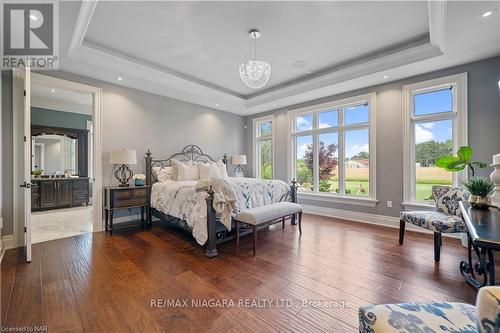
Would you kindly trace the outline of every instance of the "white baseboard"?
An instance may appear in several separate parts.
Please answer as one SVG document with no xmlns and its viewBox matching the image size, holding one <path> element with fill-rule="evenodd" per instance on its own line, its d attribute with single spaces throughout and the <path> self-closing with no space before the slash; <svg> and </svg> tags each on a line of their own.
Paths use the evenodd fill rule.
<svg viewBox="0 0 500 333">
<path fill-rule="evenodd" d="M 400 221 L 399 217 L 388 216 L 352 211 L 332 208 L 309 205 L 302 205 L 304 212 L 310 214 L 330 217 L 342 219 L 357 222 L 388 227 L 399 229 Z M 430 231 L 407 223 L 405 230 L 412 231 L 419 233 L 430 234 L 434 233 Z M 460 239 L 460 234 L 449 234 L 443 233 L 442 236 L 458 239 Z"/>
<path fill-rule="evenodd" d="M 0 264 L 2 260 L 5 252 L 5 251 L 14 247 L 13 240 L 13 235 L 7 235 L 2 237 L 1 236 L 0 245 Z"/>
</svg>

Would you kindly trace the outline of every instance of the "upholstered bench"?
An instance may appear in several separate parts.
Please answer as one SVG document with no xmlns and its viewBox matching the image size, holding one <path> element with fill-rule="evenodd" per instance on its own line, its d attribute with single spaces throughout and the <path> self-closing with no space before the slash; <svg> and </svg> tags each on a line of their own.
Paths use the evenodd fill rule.
<svg viewBox="0 0 500 333">
<path fill-rule="evenodd" d="M 475 306 L 463 303 L 445 302 L 423 302 L 392 304 L 370 305 L 359 308 L 359 333 L 402 333 L 425 332 L 463 332 L 471 333 L 475 332 L 486 333 L 500 332 L 500 286 L 487 286 L 479 289 Z"/>
<path fill-rule="evenodd" d="M 282 220 L 282 230 L 285 226 L 285 217 L 297 214 L 299 215 L 298 222 L 299 232 L 302 233 L 301 225 L 302 215 L 302 207 L 296 203 L 286 202 L 280 202 L 253 208 L 242 211 L 235 215 L 233 218 L 236 224 L 237 246 L 239 246 L 240 230 L 240 223 L 244 223 L 252 227 L 253 235 L 253 255 L 256 256 L 257 228 L 260 226 L 281 218 Z"/>
</svg>

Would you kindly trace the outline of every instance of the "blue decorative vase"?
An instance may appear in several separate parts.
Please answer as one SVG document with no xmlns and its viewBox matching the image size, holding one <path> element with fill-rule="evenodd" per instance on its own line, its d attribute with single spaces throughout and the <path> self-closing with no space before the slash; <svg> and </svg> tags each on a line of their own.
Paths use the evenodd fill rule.
<svg viewBox="0 0 500 333">
<path fill-rule="evenodd" d="M 135 185 L 138 186 L 144 186 L 145 184 L 143 179 L 137 179 L 136 177 L 135 181 Z"/>
</svg>

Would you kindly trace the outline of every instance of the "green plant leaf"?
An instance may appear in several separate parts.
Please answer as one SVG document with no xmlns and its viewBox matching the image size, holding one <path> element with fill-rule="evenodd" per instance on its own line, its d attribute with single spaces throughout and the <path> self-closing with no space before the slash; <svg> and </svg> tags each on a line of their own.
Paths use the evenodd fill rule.
<svg viewBox="0 0 500 333">
<path fill-rule="evenodd" d="M 480 168 L 485 168 L 489 165 L 488 164 L 483 162 L 477 161 L 474 161 L 470 162 L 471 165 L 476 166 Z"/>
<path fill-rule="evenodd" d="M 445 156 L 438 158 L 435 163 L 435 165 L 448 171 L 460 171 L 464 169 L 466 165 L 462 160 L 456 156 Z"/>
<path fill-rule="evenodd" d="M 473 151 L 471 147 L 467 146 L 462 146 L 458 149 L 457 153 L 458 159 L 459 157 L 461 161 L 467 162 L 471 160 L 473 153 Z"/>
</svg>

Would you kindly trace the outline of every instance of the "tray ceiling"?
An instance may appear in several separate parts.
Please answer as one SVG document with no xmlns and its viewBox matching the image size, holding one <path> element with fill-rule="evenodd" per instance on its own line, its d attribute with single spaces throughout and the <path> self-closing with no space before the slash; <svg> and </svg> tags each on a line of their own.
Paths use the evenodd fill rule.
<svg viewBox="0 0 500 333">
<path fill-rule="evenodd" d="M 261 112 L 376 84 L 402 78 L 500 54 L 500 22 L 498 14 L 485 21 L 480 15 L 486 10 L 500 7 L 497 1 L 477 1 L 447 2 L 441 1 L 383 2 L 175 2 L 85 1 L 81 2 L 60 2 L 62 50 L 68 51 L 61 58 L 61 66 L 64 70 L 210 107 L 243 115 Z M 246 32 L 251 28 L 259 28 L 263 34 L 260 45 L 264 53 L 264 57 L 273 67 L 271 79 L 267 86 L 258 90 L 248 89 L 238 77 L 238 64 L 249 57 L 250 43 Z M 303 60 L 307 65 L 298 68 L 292 64 Z"/>
</svg>

